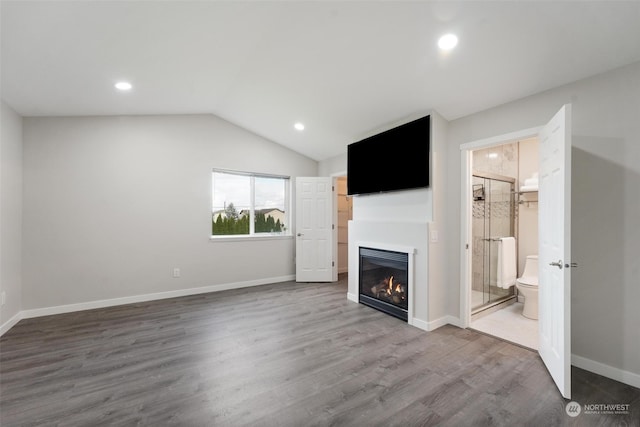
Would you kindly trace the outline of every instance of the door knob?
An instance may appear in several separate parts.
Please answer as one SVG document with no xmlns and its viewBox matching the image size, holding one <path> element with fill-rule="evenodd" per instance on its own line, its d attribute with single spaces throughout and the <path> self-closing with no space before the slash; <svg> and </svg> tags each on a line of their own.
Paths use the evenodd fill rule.
<svg viewBox="0 0 640 427">
<path fill-rule="evenodd" d="M 564 267 L 567 268 L 577 268 L 578 266 L 579 265 L 575 262 L 571 262 L 570 264 L 565 264 Z"/>
<path fill-rule="evenodd" d="M 303 236 L 303 233 L 297 233 L 297 235 L 298 237 Z"/>
<path fill-rule="evenodd" d="M 563 266 L 562 260 L 557 261 L 559 262 L 552 262 L 548 264 L 551 266 L 555 266 L 562 270 Z"/>
</svg>

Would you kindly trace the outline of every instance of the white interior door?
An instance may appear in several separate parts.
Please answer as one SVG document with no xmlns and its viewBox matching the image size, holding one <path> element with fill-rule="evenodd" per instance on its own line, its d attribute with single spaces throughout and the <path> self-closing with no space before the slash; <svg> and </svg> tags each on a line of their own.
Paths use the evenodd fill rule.
<svg viewBox="0 0 640 427">
<path fill-rule="evenodd" d="M 328 282 L 337 280 L 337 268 L 334 261 L 334 245 L 333 212 L 334 198 L 333 179 L 329 177 L 297 177 L 296 183 L 296 282 Z"/>
<path fill-rule="evenodd" d="M 570 328 L 571 266 L 570 240 L 571 222 L 571 106 L 567 103 L 539 133 L 540 153 L 539 194 L 539 353 L 563 396 L 568 399 L 571 397 L 571 332 Z"/>
</svg>

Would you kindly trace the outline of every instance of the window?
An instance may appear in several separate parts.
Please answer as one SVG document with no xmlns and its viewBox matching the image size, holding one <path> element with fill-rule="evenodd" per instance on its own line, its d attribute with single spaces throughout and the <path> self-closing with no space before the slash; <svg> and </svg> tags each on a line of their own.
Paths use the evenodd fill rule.
<svg viewBox="0 0 640 427">
<path fill-rule="evenodd" d="M 211 235 L 216 236 L 227 236 L 246 235 L 250 236 L 281 235 L 288 234 L 289 224 L 289 212 L 287 208 L 289 203 L 289 177 L 267 175 L 219 170 L 213 170 L 212 177 L 212 214 Z"/>
</svg>

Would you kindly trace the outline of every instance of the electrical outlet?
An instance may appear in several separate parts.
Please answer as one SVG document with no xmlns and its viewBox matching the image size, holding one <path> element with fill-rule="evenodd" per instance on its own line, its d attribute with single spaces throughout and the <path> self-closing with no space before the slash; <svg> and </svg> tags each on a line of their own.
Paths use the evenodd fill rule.
<svg viewBox="0 0 640 427">
<path fill-rule="evenodd" d="M 173 277 L 175 278 L 179 278 L 181 274 L 180 268 L 174 268 L 173 271 Z"/>
<path fill-rule="evenodd" d="M 0 293 L 0 297 L 1 303 L 0 305 L 4 305 L 6 301 L 6 293 L 7 292 L 3 291 Z"/>
</svg>

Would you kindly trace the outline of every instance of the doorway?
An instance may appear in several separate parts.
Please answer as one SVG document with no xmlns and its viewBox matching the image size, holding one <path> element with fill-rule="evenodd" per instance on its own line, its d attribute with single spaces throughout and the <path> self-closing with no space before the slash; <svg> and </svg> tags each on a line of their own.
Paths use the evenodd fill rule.
<svg viewBox="0 0 640 427">
<path fill-rule="evenodd" d="M 348 226 L 349 222 L 353 217 L 353 204 L 352 197 L 347 194 L 347 176 L 336 176 L 335 181 L 337 199 L 336 208 L 337 250 L 337 258 L 338 274 L 344 274 L 348 273 Z"/>
<path fill-rule="evenodd" d="M 519 282 L 522 278 L 527 259 L 538 255 L 538 218 L 537 205 L 538 141 L 537 136 L 504 141 L 468 151 L 470 156 L 467 173 L 470 178 L 468 219 L 470 234 L 470 277 L 467 285 L 470 297 L 469 314 L 469 327 L 534 350 L 538 350 L 538 317 L 530 314 L 535 303 L 537 308 L 537 296 L 527 290 L 527 297 L 521 292 L 522 286 Z M 528 310 L 524 310 L 526 297 Z"/>
</svg>

